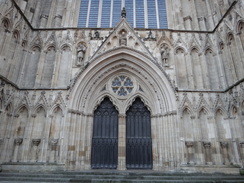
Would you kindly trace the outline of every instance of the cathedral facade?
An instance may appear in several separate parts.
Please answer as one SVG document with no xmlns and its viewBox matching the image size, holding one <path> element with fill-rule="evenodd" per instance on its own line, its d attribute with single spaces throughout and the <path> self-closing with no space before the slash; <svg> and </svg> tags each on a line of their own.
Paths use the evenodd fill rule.
<svg viewBox="0 0 244 183">
<path fill-rule="evenodd" d="M 160 18 L 156 19 L 155 28 L 150 27 L 150 18 L 144 18 L 144 28 L 137 27 L 136 16 L 129 21 L 128 16 L 129 11 L 121 6 L 119 20 L 114 27 L 102 27 L 104 19 L 97 20 L 96 27 L 89 27 L 88 21 L 84 27 L 78 27 L 82 0 L 0 0 L 0 162 L 2 170 L 73 170 L 78 171 L 94 169 L 115 169 L 119 170 L 140 169 L 150 169 L 158 171 L 184 171 L 237 173 L 244 163 L 244 0 L 165 0 L 167 24 L 167 29 L 161 29 Z M 144 0 L 144 7 L 148 6 L 149 0 Z M 160 0 L 155 0 L 156 7 L 160 5 Z M 145 16 L 150 13 L 144 9 Z M 126 1 L 122 0 L 122 5 L 126 5 Z M 161 12 L 156 12 L 157 18 Z M 88 4 L 94 0 L 87 0 Z"/>
</svg>

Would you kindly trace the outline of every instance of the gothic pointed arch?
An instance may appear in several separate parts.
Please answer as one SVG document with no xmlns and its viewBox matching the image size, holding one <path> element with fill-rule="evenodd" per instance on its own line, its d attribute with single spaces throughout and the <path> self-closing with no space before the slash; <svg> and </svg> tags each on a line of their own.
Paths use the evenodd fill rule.
<svg viewBox="0 0 244 183">
<path fill-rule="evenodd" d="M 116 98 L 110 94 L 106 92 L 107 93 L 104 93 L 96 99 L 96 102 L 94 104 L 93 112 L 96 110 L 105 99 L 109 99 L 109 100 L 113 105 L 116 109 L 118 111 L 119 111 L 118 104 L 118 102 Z"/>
<path fill-rule="evenodd" d="M 132 104 L 126 112 L 126 165 L 127 169 L 152 169 L 153 165 L 152 154 L 152 146 L 151 117 L 151 113 L 140 97 L 136 97 L 133 102 Z"/>
<path fill-rule="evenodd" d="M 160 102 L 158 102 L 153 104 L 152 109 L 155 113 L 163 113 L 167 111 L 172 111 L 176 109 L 176 102 L 174 89 L 172 85 L 168 79 L 160 69 L 157 65 L 151 64 L 152 62 L 149 58 L 139 52 L 133 50 L 128 48 L 123 47 L 114 50 L 113 52 L 106 52 L 98 57 L 90 63 L 88 67 L 80 73 L 74 81 L 74 85 L 71 89 L 70 94 L 72 97 L 77 98 L 71 103 L 72 108 L 77 108 L 82 111 L 88 111 L 92 109 L 94 104 L 94 96 L 98 95 L 98 90 L 99 86 L 104 87 L 109 81 L 109 79 L 113 77 L 119 73 L 127 73 L 133 77 L 143 88 L 145 95 L 152 101 L 156 100 Z M 160 80 L 156 80 L 155 78 L 160 78 Z M 107 91 L 108 90 L 112 88 L 107 87 Z M 163 106 L 159 107 L 161 103 Z M 138 89 L 139 92 L 139 86 Z"/>
<path fill-rule="evenodd" d="M 193 114 L 194 112 L 194 108 L 191 101 L 190 100 L 186 94 L 183 99 L 182 100 L 182 101 L 179 106 L 180 116 L 182 119 L 183 113 L 185 110 L 189 111 L 189 113 Z"/>
<path fill-rule="evenodd" d="M 197 116 L 199 116 L 200 113 L 203 109 L 208 117 L 209 114 L 210 116 L 210 107 L 205 98 L 203 96 L 201 97 L 200 98 L 197 105 L 197 110 L 196 108 L 197 112 Z"/>
<path fill-rule="evenodd" d="M 105 97 L 101 102 L 94 112 L 93 129 L 92 141 L 91 162 L 91 167 L 94 169 L 113 169 L 117 168 L 118 158 L 118 112 L 115 108 L 113 104 L 108 97 Z"/>
</svg>

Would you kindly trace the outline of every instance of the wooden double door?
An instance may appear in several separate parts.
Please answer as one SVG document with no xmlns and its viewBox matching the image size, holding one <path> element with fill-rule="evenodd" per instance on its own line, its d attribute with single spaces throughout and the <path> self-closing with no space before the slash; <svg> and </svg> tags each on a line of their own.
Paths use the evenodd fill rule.
<svg viewBox="0 0 244 183">
<path fill-rule="evenodd" d="M 105 98 L 95 111 L 94 113 L 93 132 L 92 144 L 91 167 L 94 169 L 116 169 L 118 162 L 118 112 L 109 99 L 110 98 Z M 151 127 L 151 117 L 150 112 L 141 100 L 140 98 L 136 98 L 132 105 L 126 113 L 126 169 L 152 169 L 152 150 Z"/>
</svg>

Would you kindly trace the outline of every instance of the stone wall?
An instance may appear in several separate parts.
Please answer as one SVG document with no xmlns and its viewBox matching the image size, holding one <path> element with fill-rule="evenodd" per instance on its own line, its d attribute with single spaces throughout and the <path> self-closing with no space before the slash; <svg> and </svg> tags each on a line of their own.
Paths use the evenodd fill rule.
<svg viewBox="0 0 244 183">
<path fill-rule="evenodd" d="M 151 116 L 153 148 L 153 170 L 177 169 L 192 166 L 201 171 L 196 167 L 215 166 L 231 167 L 230 165 L 243 165 L 244 151 L 244 139 L 243 135 L 244 121 L 244 96 L 243 79 L 244 41 L 243 0 L 230 7 L 230 11 L 212 33 L 212 28 L 219 23 L 214 22 L 209 32 L 201 31 L 153 30 L 132 29 L 123 17 L 117 27 L 113 29 L 99 29 L 95 30 L 71 28 L 55 29 L 35 29 L 35 23 L 41 23 L 32 18 L 29 24 L 12 1 L 0 1 L 0 22 L 0 119 L 0 145 L 2 150 L 0 156 L 0 163 L 11 165 L 21 164 L 30 165 L 46 164 L 63 165 L 69 170 L 90 170 L 92 129 L 93 125 L 93 112 L 105 97 L 109 97 L 119 113 L 119 146 L 118 169 L 125 170 L 125 146 L 126 112 L 136 97 L 140 97 L 151 112 Z M 111 84 L 114 78 L 125 75 L 133 81 L 133 87 L 130 93 L 124 96 L 119 96 L 113 89 Z M 16 1 L 27 17 L 27 7 L 32 3 L 40 1 Z M 44 27 L 60 27 L 60 22 L 53 22 L 48 19 Z M 224 6 L 228 9 L 233 1 L 224 1 Z M 61 25 L 69 27 L 68 21 L 63 19 Z M 53 13 L 60 10 L 58 5 Z M 42 10 L 33 6 L 36 11 Z M 203 28 L 196 26 L 196 30 Z M 62 1 L 68 3 L 72 1 Z"/>
</svg>

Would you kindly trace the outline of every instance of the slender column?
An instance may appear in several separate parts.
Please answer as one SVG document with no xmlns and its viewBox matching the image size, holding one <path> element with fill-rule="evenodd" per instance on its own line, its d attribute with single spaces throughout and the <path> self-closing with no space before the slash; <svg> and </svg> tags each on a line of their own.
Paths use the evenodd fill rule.
<svg viewBox="0 0 244 183">
<path fill-rule="evenodd" d="M 240 143 L 241 159 L 242 167 L 244 167 L 244 141 Z"/>
<path fill-rule="evenodd" d="M 125 170 L 126 168 L 126 118 L 125 114 L 121 114 L 119 115 L 118 130 L 118 170 Z"/>
<path fill-rule="evenodd" d="M 211 151 L 210 153 L 211 149 L 211 142 L 203 142 L 203 145 L 205 149 L 205 163 L 208 165 L 212 165 Z"/>
<path fill-rule="evenodd" d="M 17 162 L 18 160 L 18 156 L 19 148 L 23 141 L 23 138 L 16 138 L 18 139 L 14 139 L 14 146 L 15 144 L 13 158 L 13 162 Z"/>
<path fill-rule="evenodd" d="M 32 152 L 32 161 L 34 162 L 38 162 L 39 148 L 38 147 L 41 141 L 41 139 L 32 139 L 32 143 L 33 147 Z"/>
<path fill-rule="evenodd" d="M 221 148 L 222 148 L 223 158 L 223 163 L 224 165 L 228 165 L 229 164 L 228 151 L 228 142 L 220 142 Z"/>
<path fill-rule="evenodd" d="M 55 61 L 54 62 L 54 67 L 53 71 L 52 82 L 51 86 L 54 87 L 58 86 L 61 84 L 59 83 L 58 82 L 58 78 L 60 69 L 61 59 L 62 58 L 61 55 L 62 54 L 61 50 L 57 50 L 56 53 Z"/>
<path fill-rule="evenodd" d="M 93 124 L 93 120 L 94 116 L 91 114 L 87 116 L 87 120 L 86 131 L 87 135 L 86 133 L 86 145 L 87 149 L 86 158 L 86 167 L 84 168 L 89 169 L 91 168 L 91 156 L 92 140 Z"/>
<path fill-rule="evenodd" d="M 193 157 L 194 153 L 193 152 L 193 148 L 194 142 L 186 141 L 188 142 L 185 142 L 187 149 L 187 164 L 194 164 Z"/>
</svg>

